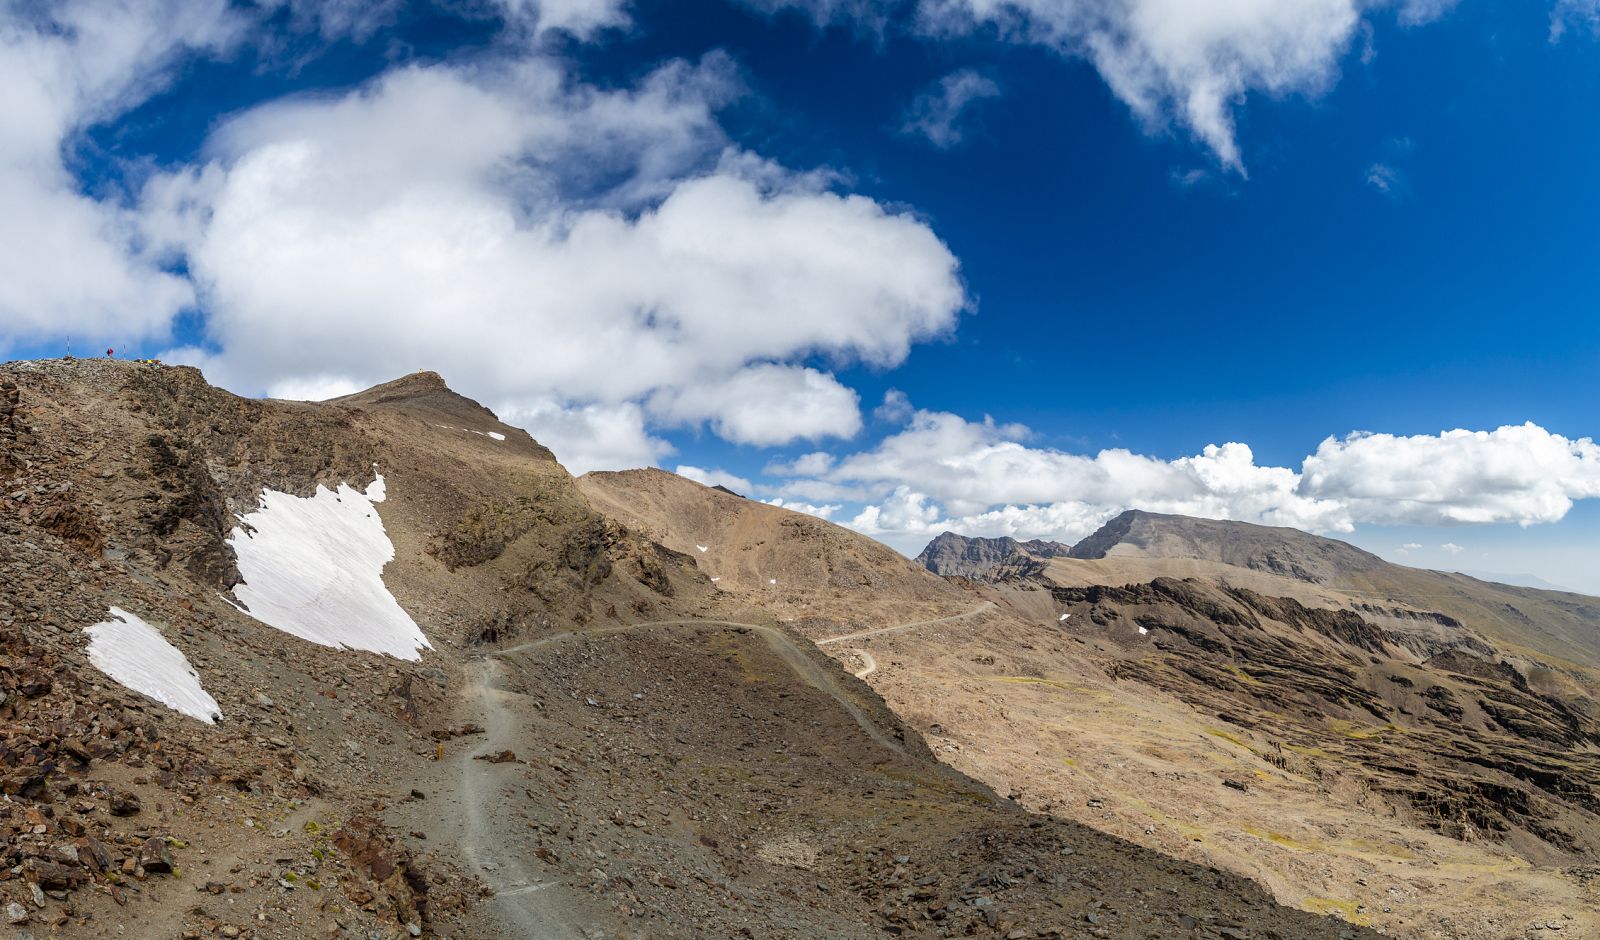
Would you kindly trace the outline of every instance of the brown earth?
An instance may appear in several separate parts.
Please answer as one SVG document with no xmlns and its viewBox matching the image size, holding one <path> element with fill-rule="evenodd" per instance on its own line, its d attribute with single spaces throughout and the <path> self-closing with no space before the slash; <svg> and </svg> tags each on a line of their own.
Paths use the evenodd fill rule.
<svg viewBox="0 0 1600 940">
<path fill-rule="evenodd" d="M 820 519 L 748 499 L 655 468 L 614 472 L 591 472 L 577 479 L 578 487 L 596 508 L 610 518 L 694 559 L 719 591 L 740 602 L 761 607 L 813 637 L 859 629 L 953 615 L 973 606 L 959 590 L 874 540 Z"/>
<path fill-rule="evenodd" d="M 1410 937 L 1600 935 L 1595 878 L 1600 841 L 1600 727 L 1593 697 L 1597 602 L 1581 596 L 1516 588 L 1391 565 L 1350 546 L 1288 530 L 1135 513 L 1080 544 L 1073 555 L 997 567 L 998 584 L 967 582 L 972 595 L 1000 605 L 986 622 L 968 622 L 861 641 L 876 666 L 869 680 L 951 763 L 1030 805 L 1171 853 L 1255 877 L 1281 901 Z"/>
<path fill-rule="evenodd" d="M 736 580 L 724 591 L 677 542 L 663 545 L 595 512 L 547 450 L 424 372 L 331 404 L 244 400 L 208 386 L 196 370 L 102 361 L 52 361 L 0 365 L 0 758 L 1 914 L 21 930 L 64 937 L 742 937 L 1356 937 L 1368 932 L 1276 905 L 1247 879 L 1151 851 L 1061 819 L 1031 813 L 943 763 L 874 692 L 778 621 L 790 616 L 875 629 L 967 613 L 970 617 L 862 638 L 872 643 L 982 622 L 993 614 L 968 595 L 935 579 L 905 587 L 906 612 L 896 622 L 890 598 L 860 621 L 823 590 L 814 616 L 801 591 L 768 604 Z M 250 618 L 222 597 L 240 578 L 225 537 L 266 487 L 307 496 L 319 485 L 366 484 L 377 469 L 388 483 L 380 514 L 397 552 L 383 579 L 434 644 L 417 663 L 307 644 Z M 146 619 L 187 655 L 226 717 L 217 727 L 189 719 L 125 689 L 87 664 L 82 630 L 117 605 Z M 785 545 L 822 547 L 822 569 L 794 560 L 783 576 L 843 572 L 839 588 L 878 589 L 898 576 L 882 555 L 819 529 L 793 537 L 780 525 Z"/>
</svg>

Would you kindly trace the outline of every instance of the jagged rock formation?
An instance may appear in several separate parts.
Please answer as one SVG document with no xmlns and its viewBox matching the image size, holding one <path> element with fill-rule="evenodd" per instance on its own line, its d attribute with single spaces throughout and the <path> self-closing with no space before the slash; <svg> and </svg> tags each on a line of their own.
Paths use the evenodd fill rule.
<svg viewBox="0 0 1600 940">
<path fill-rule="evenodd" d="M 951 532 L 945 532 L 933 539 L 916 558 L 916 562 L 935 574 L 946 577 L 959 577 L 975 580 L 990 580 L 1003 576 L 1000 572 L 1013 573 L 1011 569 L 1028 568 L 1031 563 L 1069 554 L 1071 548 L 1060 543 L 1038 539 L 1021 542 L 1010 537 L 987 538 L 962 536 Z"/>
</svg>

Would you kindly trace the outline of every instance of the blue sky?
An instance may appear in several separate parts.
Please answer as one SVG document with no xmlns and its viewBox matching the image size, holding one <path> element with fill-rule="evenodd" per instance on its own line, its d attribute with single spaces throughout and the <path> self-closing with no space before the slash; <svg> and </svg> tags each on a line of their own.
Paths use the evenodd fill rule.
<svg viewBox="0 0 1600 940">
<path fill-rule="evenodd" d="M 1525 4 L 1115 0 L 904 0 L 566 0 L 453 3 L 129 0 L 0 6 L 19 104 L 0 125 L 0 190 L 15 209 L 0 236 L 0 344 L 10 358 L 116 347 L 192 363 L 239 393 L 320 398 L 427 366 L 547 442 L 575 470 L 656 463 L 829 515 L 911 552 L 939 529 L 1073 539 L 1130 505 L 1294 525 L 1335 534 L 1407 564 L 1538 575 L 1600 594 L 1600 453 L 1593 444 L 1600 325 L 1589 258 L 1600 191 L 1596 5 L 1580 0 Z"/>
</svg>

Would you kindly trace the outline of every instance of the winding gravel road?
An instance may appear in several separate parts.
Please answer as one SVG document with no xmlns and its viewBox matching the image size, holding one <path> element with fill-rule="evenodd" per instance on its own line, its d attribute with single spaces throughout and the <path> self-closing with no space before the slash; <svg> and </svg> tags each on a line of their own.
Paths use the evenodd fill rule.
<svg viewBox="0 0 1600 940">
<path fill-rule="evenodd" d="M 893 633 L 907 631 L 919 628 L 956 622 L 974 617 L 993 609 L 997 606 L 993 602 L 985 601 L 972 610 L 964 613 L 936 619 L 913 622 L 849 633 L 816 641 L 818 646 L 825 646 L 837 643 Z"/>
</svg>

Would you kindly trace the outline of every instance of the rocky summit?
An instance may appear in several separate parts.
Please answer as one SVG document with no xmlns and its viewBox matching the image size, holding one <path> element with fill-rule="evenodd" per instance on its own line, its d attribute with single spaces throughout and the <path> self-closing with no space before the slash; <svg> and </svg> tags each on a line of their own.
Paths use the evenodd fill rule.
<svg viewBox="0 0 1600 940">
<path fill-rule="evenodd" d="M 1376 937 L 1342 909 L 1282 904 L 1254 874 L 1170 851 L 1070 812 L 1045 812 L 1003 784 L 1005 749 L 954 761 L 950 746 L 962 709 L 890 708 L 902 666 L 869 664 L 874 643 L 976 630 L 1020 638 L 1025 624 L 996 597 L 979 596 L 841 528 L 654 472 L 574 481 L 549 450 L 426 372 L 322 404 L 243 399 L 210 386 L 196 369 L 114 361 L 50 360 L 0 365 L 0 794 L 0 910 L 16 936 L 196 938 L 1009 937 Z M 1553 748 L 1588 739 L 1587 719 L 1556 712 L 1485 659 L 1484 672 L 1445 683 L 1472 723 L 1522 720 Z M 1316 643 L 1395 645 L 1339 625 L 1293 627 L 1280 611 L 1272 620 Z M 1227 666 L 1218 645 L 1247 643 L 1175 627 L 1168 633 Z M 1467 682 L 1492 684 L 1500 713 L 1468 700 Z M 1533 806 L 1514 820 L 1546 819 L 1545 834 L 1577 828 Z M 1244 614 L 1254 602 L 1230 596 L 1206 601 Z M 1500 766 L 1535 766 L 1484 744 Z M 1135 600 L 1068 601 L 1081 612 Z M 1283 703 L 1261 694 L 1260 715 Z"/>
<path fill-rule="evenodd" d="M 1028 564 L 1071 553 L 1072 547 L 1056 542 L 1037 539 L 1022 542 L 1007 536 L 992 538 L 962 536 L 951 532 L 944 532 L 929 543 L 915 560 L 928 570 L 941 576 L 985 580 L 1006 577 L 1019 567 L 1027 568 Z"/>
</svg>

